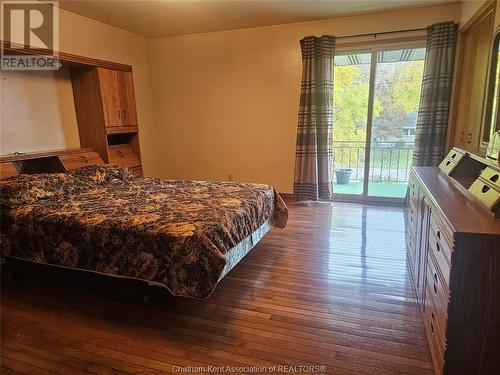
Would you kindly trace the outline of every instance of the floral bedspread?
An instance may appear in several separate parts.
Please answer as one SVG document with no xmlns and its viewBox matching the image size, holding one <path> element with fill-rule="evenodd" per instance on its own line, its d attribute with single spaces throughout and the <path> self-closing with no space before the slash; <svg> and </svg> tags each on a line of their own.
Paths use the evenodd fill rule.
<svg viewBox="0 0 500 375">
<path fill-rule="evenodd" d="M 0 182 L 2 198 L 1 221 L 1 254 L 38 262 L 142 279 L 163 284 L 175 295 L 203 298 L 209 296 L 214 289 L 226 263 L 225 255 L 232 248 L 255 231 L 271 217 L 276 227 L 285 227 L 288 215 L 286 206 L 271 186 L 245 183 L 164 180 L 148 178 L 132 178 L 123 167 L 86 167 L 70 173 L 26 175 L 16 176 Z"/>
</svg>

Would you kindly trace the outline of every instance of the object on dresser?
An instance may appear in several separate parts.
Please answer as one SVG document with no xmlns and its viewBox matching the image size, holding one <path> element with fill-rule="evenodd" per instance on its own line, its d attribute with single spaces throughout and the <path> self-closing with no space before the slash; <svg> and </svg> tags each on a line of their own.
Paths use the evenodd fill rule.
<svg viewBox="0 0 500 375">
<path fill-rule="evenodd" d="M 486 157 L 489 159 L 498 161 L 499 159 L 500 143 L 500 131 L 496 131 L 498 132 L 493 133 L 490 140 L 488 144 Z"/>
<path fill-rule="evenodd" d="M 456 184 L 458 188 L 463 190 L 463 192 L 485 208 L 496 217 L 500 217 L 500 166 L 492 161 L 467 152 L 457 148 L 453 148 L 441 163 L 439 167 L 440 171 L 448 176 L 451 182 Z"/>
</svg>

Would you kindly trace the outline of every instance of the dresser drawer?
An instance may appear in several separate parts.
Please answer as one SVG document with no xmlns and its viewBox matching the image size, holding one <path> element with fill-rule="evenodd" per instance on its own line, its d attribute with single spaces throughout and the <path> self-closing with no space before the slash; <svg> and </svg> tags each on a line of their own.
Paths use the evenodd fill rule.
<svg viewBox="0 0 500 375">
<path fill-rule="evenodd" d="M 407 209 L 407 215 L 408 225 L 411 231 L 414 232 L 416 231 L 417 222 L 418 214 L 417 216 L 418 211 L 417 210 L 413 205 L 411 202 Z"/>
<path fill-rule="evenodd" d="M 430 226 L 431 232 L 433 232 L 436 238 L 441 244 L 441 248 L 445 251 L 448 262 L 451 260 L 451 251 L 453 248 L 454 241 L 453 232 L 448 225 L 444 224 L 438 214 L 434 210 L 431 214 L 430 222 Z"/>
<path fill-rule="evenodd" d="M 447 287 L 449 286 L 449 281 L 451 269 L 450 264 L 450 256 L 448 253 L 449 249 L 447 245 L 446 241 L 441 241 L 436 237 L 435 232 L 431 230 L 429 234 L 428 242 L 429 244 L 429 257 L 432 256 L 435 260 L 436 266 L 441 274 L 444 281 Z"/>
<path fill-rule="evenodd" d="M 83 152 L 59 155 L 59 159 L 62 163 L 66 170 L 73 170 L 81 167 L 99 165 L 103 165 L 104 162 L 100 155 L 95 151 L 83 151 Z"/>
<path fill-rule="evenodd" d="M 418 205 L 419 191 L 418 185 L 416 183 L 414 177 L 410 177 L 408 192 L 409 202 L 411 203 L 412 201 L 415 206 L 417 206 Z"/>
<path fill-rule="evenodd" d="M 129 168 L 140 167 L 140 162 L 129 144 L 121 144 L 119 145 L 114 145 L 109 147 L 109 156 L 110 164 L 114 164 L 127 167 Z"/>
<path fill-rule="evenodd" d="M 437 374 L 442 374 L 444 363 L 444 356 L 446 344 L 446 341 L 442 332 L 440 332 L 436 321 L 436 317 L 435 310 L 432 299 L 430 295 L 431 291 L 427 287 L 424 315 L 424 324 L 426 327 L 426 331 L 430 348 L 431 354 L 433 358 L 435 369 Z"/>
<path fill-rule="evenodd" d="M 435 320 L 439 327 L 440 332 L 444 335 L 446 331 L 447 312 L 449 300 L 449 290 L 436 266 L 434 256 L 429 256 L 427 267 L 427 284 L 429 296 L 433 302 L 435 310 L 434 312 L 435 316 Z"/>
</svg>

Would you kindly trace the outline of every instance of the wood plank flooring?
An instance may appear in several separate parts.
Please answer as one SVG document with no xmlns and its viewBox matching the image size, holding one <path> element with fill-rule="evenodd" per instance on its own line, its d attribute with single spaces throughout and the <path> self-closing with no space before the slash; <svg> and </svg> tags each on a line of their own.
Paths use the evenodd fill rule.
<svg viewBox="0 0 500 375">
<path fill-rule="evenodd" d="M 152 374 L 193 373 L 201 368 L 216 373 L 229 372 L 228 366 L 233 366 L 233 373 L 255 373 L 255 366 L 274 367 L 275 373 L 287 371 L 282 365 L 317 365 L 316 372 L 341 375 L 354 374 L 434 374 L 423 326 L 413 294 L 406 265 L 404 212 L 402 208 L 333 203 L 291 204 L 289 223 L 285 230 L 273 229 L 250 254 L 223 279 L 213 295 L 205 301 L 176 298 L 161 288 L 144 287 L 142 283 L 71 271 L 10 263 L 2 267 L 1 324 L 1 374 Z M 294 373 L 306 373 L 302 367 L 293 367 Z M 139 295 L 148 295 L 149 302 L 144 302 Z M 224 369 L 208 368 L 210 364 Z"/>
</svg>

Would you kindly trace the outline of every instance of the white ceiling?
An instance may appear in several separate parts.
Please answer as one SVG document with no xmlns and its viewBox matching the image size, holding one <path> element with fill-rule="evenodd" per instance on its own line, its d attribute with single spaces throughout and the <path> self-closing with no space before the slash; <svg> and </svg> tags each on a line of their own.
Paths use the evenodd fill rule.
<svg viewBox="0 0 500 375">
<path fill-rule="evenodd" d="M 108 0 L 104 1 L 88 0 L 60 0 L 60 7 L 69 11 L 133 32 L 149 37 L 157 37 L 245 28 L 314 20 L 370 12 L 438 5 L 456 2 L 456 0 L 326 0 L 321 1 L 313 0 L 304 0 L 300 1 L 290 0 L 226 0 L 222 1 L 208 0 Z"/>
</svg>

